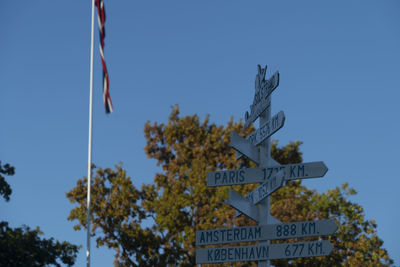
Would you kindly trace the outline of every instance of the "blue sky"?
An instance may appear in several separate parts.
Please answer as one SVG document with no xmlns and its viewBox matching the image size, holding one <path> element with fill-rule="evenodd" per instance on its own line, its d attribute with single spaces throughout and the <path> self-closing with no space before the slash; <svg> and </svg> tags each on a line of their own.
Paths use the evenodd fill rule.
<svg viewBox="0 0 400 267">
<path fill-rule="evenodd" d="M 296 140 L 303 141 L 304 161 L 324 161 L 329 170 L 324 178 L 307 180 L 302 183 L 321 192 L 347 182 L 359 193 L 350 200 L 363 205 L 367 219 L 376 219 L 378 234 L 396 265 L 400 265 L 399 188 L 398 158 L 400 126 L 399 121 L 400 78 L 400 1 L 232 1 L 106 1 L 106 40 L 105 55 L 110 75 L 110 90 L 115 112 L 108 117 L 104 113 L 101 91 L 101 70 L 96 29 L 94 96 L 93 163 L 103 167 L 112 167 L 121 162 L 137 187 L 144 183 L 152 183 L 157 167 L 155 161 L 147 158 L 144 151 L 145 142 L 143 127 L 146 121 L 166 122 L 172 105 L 180 104 L 182 114 L 197 114 L 202 117 L 209 113 L 212 123 L 225 124 L 232 115 L 236 121 L 242 118 L 252 101 L 257 64 L 268 65 L 267 76 L 280 71 L 280 86 L 272 93 L 272 115 L 283 109 L 286 116 L 285 126 L 272 137 L 283 145 Z M 6 220 L 15 227 L 25 224 L 31 227 L 40 226 L 46 236 L 83 245 L 76 266 L 84 266 L 86 233 L 73 231 L 73 223 L 66 219 L 72 207 L 65 195 L 87 171 L 90 27 L 91 1 L 9 1 L 0 2 L 0 112 L 2 120 L 0 159 L 16 166 L 16 175 L 8 179 L 13 191 L 10 203 L 0 202 L 1 220 Z M 113 252 L 106 249 L 96 249 L 93 239 L 92 266 L 112 266 Z"/>
</svg>

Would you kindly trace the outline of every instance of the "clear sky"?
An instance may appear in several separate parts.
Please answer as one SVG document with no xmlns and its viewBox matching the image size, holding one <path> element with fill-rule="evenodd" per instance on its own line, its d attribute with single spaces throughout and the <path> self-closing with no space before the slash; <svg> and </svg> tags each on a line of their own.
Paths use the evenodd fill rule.
<svg viewBox="0 0 400 267">
<path fill-rule="evenodd" d="M 276 71 L 280 71 L 280 86 L 272 93 L 272 115 L 283 109 L 286 116 L 285 126 L 272 137 L 283 145 L 296 140 L 303 141 L 304 161 L 324 161 L 329 170 L 324 178 L 305 180 L 303 184 L 322 192 L 347 182 L 359 193 L 350 199 L 362 205 L 367 219 L 376 219 L 378 234 L 396 265 L 400 265 L 400 209 L 399 178 L 400 94 L 400 1 L 227 1 L 105 1 L 107 17 L 105 55 L 111 79 L 110 90 L 115 113 L 105 116 L 101 92 L 101 68 L 98 50 L 98 33 L 96 29 L 94 97 L 93 162 L 102 167 L 113 167 L 121 161 L 137 188 L 144 183 L 152 183 L 157 167 L 155 161 L 147 158 L 144 151 L 145 142 L 143 128 L 146 121 L 166 122 L 172 105 L 179 104 L 183 115 L 197 114 L 203 118 L 208 113 L 212 122 L 224 125 L 232 115 L 237 122 L 252 103 L 257 64 L 268 65 L 267 77 Z M 86 231 L 73 231 L 73 223 L 66 219 L 72 207 L 65 195 L 87 171 L 90 27 L 91 1 L 17 1 L 5 0 L 0 2 L 0 111 L 1 117 L 0 160 L 16 166 L 16 175 L 8 179 L 13 191 L 10 202 L 0 201 L 1 220 L 7 220 L 14 228 L 25 224 L 33 227 L 40 226 L 46 236 L 83 245 L 76 266 L 85 266 Z M 92 239 L 92 266 L 112 266 L 113 251 L 98 249 Z"/>
</svg>

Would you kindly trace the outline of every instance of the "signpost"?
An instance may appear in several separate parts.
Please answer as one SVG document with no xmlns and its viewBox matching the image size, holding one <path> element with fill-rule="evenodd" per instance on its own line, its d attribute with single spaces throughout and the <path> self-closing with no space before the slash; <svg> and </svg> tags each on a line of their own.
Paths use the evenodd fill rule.
<svg viewBox="0 0 400 267">
<path fill-rule="evenodd" d="M 268 178 L 282 170 L 286 173 L 285 178 L 287 181 L 289 180 L 315 178 L 323 177 L 328 170 L 325 164 L 321 161 L 317 162 L 311 162 L 307 163 L 291 164 L 276 166 L 253 168 L 246 168 L 235 170 L 229 170 L 209 172 L 207 174 L 207 187 L 225 186 L 245 184 L 260 183 L 264 182 Z"/>
<path fill-rule="evenodd" d="M 259 149 L 255 146 L 248 140 L 245 139 L 237 134 L 237 133 L 233 131 L 231 132 L 230 141 L 230 146 L 237 150 L 239 153 L 243 154 L 257 164 L 261 164 L 260 163 Z"/>
<path fill-rule="evenodd" d="M 321 256 L 329 255 L 334 247 L 328 240 L 278 244 L 270 244 L 268 240 L 280 239 L 299 238 L 334 234 L 338 227 L 333 219 L 328 220 L 282 223 L 270 215 L 270 195 L 279 188 L 283 186 L 284 181 L 323 177 L 328 169 L 322 161 L 315 162 L 281 165 L 272 159 L 270 153 L 270 136 L 283 127 L 285 120 L 284 111 L 280 112 L 271 118 L 271 94 L 279 84 L 279 75 L 277 71 L 269 80 L 265 79 L 267 67 L 258 66 L 258 73 L 256 77 L 254 99 L 249 111 L 245 115 L 245 128 L 249 127 L 258 117 L 260 127 L 245 139 L 235 132 L 231 132 L 231 140 L 230 144 L 237 152 L 237 159 L 244 156 L 258 164 L 259 168 L 247 168 L 236 170 L 226 170 L 207 172 L 207 187 L 225 186 L 258 183 L 262 183 L 245 197 L 230 189 L 226 203 L 237 210 L 237 215 L 244 214 L 258 223 L 257 226 L 238 227 L 222 229 L 201 230 L 196 232 L 196 245 L 211 245 L 244 242 L 259 242 L 259 245 L 246 246 L 207 248 L 196 249 L 196 264 L 244 261 L 258 261 L 258 267 L 268 267 L 270 259 L 276 259 Z"/>
<path fill-rule="evenodd" d="M 270 178 L 251 192 L 251 196 L 252 202 L 253 204 L 257 204 L 271 194 L 281 187 L 282 187 L 284 180 L 284 173 L 285 172 L 281 171 L 273 177 L 271 178 Z"/>
<path fill-rule="evenodd" d="M 283 111 L 280 111 L 279 113 L 274 116 L 268 121 L 264 124 L 258 129 L 247 137 L 246 140 L 247 140 L 252 144 L 256 146 L 266 139 L 271 136 L 276 132 L 283 127 L 285 120 L 285 116 Z M 236 160 L 240 159 L 243 155 L 239 152 L 237 154 Z"/>
<path fill-rule="evenodd" d="M 258 203 L 264 199 L 283 185 L 284 179 L 284 172 L 280 171 L 274 176 L 269 178 L 262 184 L 254 190 L 245 198 L 238 194 L 232 190 L 229 191 L 229 198 L 227 202 L 230 205 L 238 211 L 244 213 L 249 217 L 256 221 L 259 221 L 259 218 L 257 214 L 257 210 L 254 205 Z"/>
<path fill-rule="evenodd" d="M 228 195 L 228 200 L 226 203 L 237 210 L 240 214 L 244 214 L 252 219 L 258 223 L 260 219 L 259 214 L 259 209 L 254 205 L 253 205 L 251 201 L 243 197 L 242 196 L 231 189 L 230 188 Z"/>
<path fill-rule="evenodd" d="M 247 111 L 245 114 L 245 123 L 244 128 L 248 128 L 254 120 L 256 120 L 267 107 L 270 106 L 270 101 L 269 97 L 272 92 L 278 87 L 279 83 L 279 74 L 277 71 L 269 80 L 265 80 L 265 78 L 267 67 L 263 68 L 258 64 L 258 73 L 256 76 L 256 80 L 255 84 L 256 90 L 254 97 L 253 103 L 250 107 L 250 115 Z"/>
<path fill-rule="evenodd" d="M 223 244 L 243 242 L 249 242 L 270 240 L 294 238 L 299 238 L 316 236 L 331 235 L 337 231 L 338 227 L 333 219 L 327 220 L 283 223 L 257 226 L 236 227 L 230 228 L 220 229 L 204 230 L 196 231 L 196 245 L 208 245 Z"/>
<path fill-rule="evenodd" d="M 196 249 L 196 263 L 221 263 L 226 262 L 249 261 L 258 261 L 276 259 L 291 258 L 306 257 L 325 256 L 330 254 L 333 248 L 332 244 L 327 240 L 323 240 L 319 241 L 277 244 L 267 245 L 245 246 Z"/>
</svg>

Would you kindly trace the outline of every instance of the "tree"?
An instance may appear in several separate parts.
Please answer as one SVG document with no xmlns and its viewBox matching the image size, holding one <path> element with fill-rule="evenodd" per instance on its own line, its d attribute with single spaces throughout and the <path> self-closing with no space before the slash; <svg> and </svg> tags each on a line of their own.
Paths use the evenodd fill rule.
<svg viewBox="0 0 400 267">
<path fill-rule="evenodd" d="M 1 160 L 0 162 L 0 193 L 7 202 L 10 200 L 10 196 L 12 192 L 12 190 L 10 186 L 6 181 L 4 176 L 1 174 L 10 176 L 14 175 L 15 171 L 14 167 L 10 166 L 8 163 L 3 166 L 1 164 Z"/>
<path fill-rule="evenodd" d="M 23 226 L 19 228 L 11 228 L 6 221 L 0 221 L 0 265 L 5 267 L 30 266 L 43 266 L 50 265 L 61 266 L 58 260 L 69 266 L 74 265 L 79 247 L 70 243 L 65 241 L 63 242 L 55 241 L 53 237 L 49 239 L 39 238 L 43 234 L 38 226 L 36 229 L 32 230 L 27 226 Z M 0 160 L 0 194 L 4 197 L 6 201 L 10 201 L 10 196 L 12 192 L 10 185 L 6 182 L 5 177 L 1 175 L 14 175 L 16 169 L 8 164 L 2 166 Z"/>
<path fill-rule="evenodd" d="M 255 129 L 244 130 L 242 122 L 236 123 L 231 119 L 225 127 L 209 123 L 208 115 L 201 123 L 198 115 L 179 117 L 179 108 L 175 105 L 166 124 L 146 123 L 144 130 L 147 141 L 145 150 L 149 158 L 155 159 L 162 168 L 161 172 L 156 174 L 153 184 L 143 185 L 140 190 L 135 187 L 120 164 L 114 170 L 98 168 L 94 180 L 92 190 L 91 218 L 93 222 L 91 232 L 96 238 L 98 247 L 105 245 L 115 250 L 115 264 L 121 266 L 163 266 L 170 265 L 195 266 L 195 230 L 250 225 L 255 223 L 244 216 L 235 219 L 235 211 L 223 203 L 228 197 L 228 187 L 207 188 L 205 180 L 207 172 L 222 169 L 233 169 L 243 167 L 256 167 L 246 159 L 236 162 L 234 153 L 228 145 L 232 129 L 245 137 Z M 335 218 L 339 226 L 338 233 L 329 237 L 322 237 L 330 240 L 335 248 L 330 256 L 287 260 L 273 260 L 272 265 L 279 266 L 388 266 L 393 263 L 386 250 L 382 248 L 383 241 L 378 238 L 374 221 L 366 220 L 361 206 L 348 199 L 357 192 L 346 184 L 322 194 L 308 189 L 300 181 L 290 182 L 273 194 L 271 201 L 271 214 L 283 222 Z M 87 178 L 78 179 L 77 185 L 67 195 L 70 201 L 77 204 L 67 219 L 79 221 L 75 226 L 77 230 L 86 226 L 86 198 Z M 281 164 L 298 163 L 302 161 L 301 142 L 294 142 L 280 148 L 276 141 L 272 146 L 271 151 L 273 158 Z M 234 190 L 244 195 L 257 185 L 233 186 Z M 241 263 L 245 266 L 256 265 L 256 263 Z M 271 241 L 277 243 L 284 241 Z"/>
</svg>

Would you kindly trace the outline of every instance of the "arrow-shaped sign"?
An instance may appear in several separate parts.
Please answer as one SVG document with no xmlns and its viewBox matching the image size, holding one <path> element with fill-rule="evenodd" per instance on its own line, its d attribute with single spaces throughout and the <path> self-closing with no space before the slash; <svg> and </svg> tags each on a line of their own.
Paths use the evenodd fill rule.
<svg viewBox="0 0 400 267">
<path fill-rule="evenodd" d="M 254 205 L 251 197 L 250 194 L 245 197 L 243 197 L 239 194 L 233 190 L 230 189 L 228 195 L 228 199 L 225 203 L 236 209 L 236 217 L 241 216 L 239 215 L 244 214 L 252 219 L 257 222 L 259 222 L 259 211 L 258 206 Z M 272 224 L 281 223 L 278 219 L 269 214 L 268 218 L 268 224 Z"/>
<path fill-rule="evenodd" d="M 247 137 L 246 138 L 250 143 L 256 146 L 272 135 L 284 126 L 285 118 L 284 112 L 280 111 L 279 113 L 275 115 L 258 129 Z M 238 152 L 237 151 L 236 160 L 240 159 L 243 155 L 242 153 Z"/>
<path fill-rule="evenodd" d="M 252 203 L 255 204 L 259 203 L 261 201 L 281 187 L 282 187 L 284 180 L 285 180 L 284 175 L 284 171 L 279 171 L 276 175 L 270 178 L 266 181 L 260 185 L 250 193 L 251 195 Z"/>
<path fill-rule="evenodd" d="M 236 132 L 232 131 L 231 133 L 230 142 L 230 146 L 253 161 L 257 164 L 259 164 L 260 160 L 259 149 L 247 140 L 237 134 Z"/>
<path fill-rule="evenodd" d="M 246 215 L 252 219 L 257 222 L 259 222 L 259 209 L 248 200 L 246 199 L 236 192 L 230 189 L 228 195 L 229 193 L 227 204 L 234 208 L 238 211 Z"/>
<path fill-rule="evenodd" d="M 247 195 L 246 195 L 245 199 L 254 205 L 258 203 L 271 194 L 281 187 L 282 187 L 284 180 L 285 180 L 284 175 L 284 171 L 280 170 L 275 176 L 271 177 L 270 177 L 262 184 L 252 191 Z M 236 216 L 237 217 L 241 215 L 242 214 L 241 210 L 237 209 Z"/>
<path fill-rule="evenodd" d="M 269 214 L 267 218 L 267 224 L 277 224 L 282 223 L 282 222 L 275 218 L 273 215 Z M 236 211 L 236 212 L 235 216 L 238 217 L 243 214 L 243 213 L 237 210 Z M 249 201 L 251 200 L 246 199 Z M 259 220 L 256 221 L 259 222 Z"/>
<path fill-rule="evenodd" d="M 245 129 L 249 127 L 253 121 L 257 119 L 257 118 L 270 104 L 268 96 L 278 87 L 279 83 L 279 72 L 274 73 L 274 74 L 270 79 L 266 80 L 265 78 L 267 67 L 263 68 L 258 64 L 258 73 L 256 77 L 255 88 L 255 94 L 254 98 L 253 103 L 250 107 L 250 115 L 247 111 L 245 114 L 245 123 L 244 125 Z"/>
<path fill-rule="evenodd" d="M 294 238 L 299 238 L 315 236 L 330 235 L 336 232 L 338 228 L 337 223 L 332 219 L 327 220 L 310 221 L 300 222 L 294 222 L 254 226 L 239 227 L 220 229 L 204 230 L 196 231 L 196 245 L 208 245 L 223 244 L 245 242 L 261 241 Z"/>
<path fill-rule="evenodd" d="M 255 261 L 276 259 L 306 257 L 321 256 L 325 256 L 330 254 L 333 248 L 332 244 L 327 240 L 320 240 L 322 241 L 302 242 L 294 243 L 272 244 L 271 245 L 265 244 L 253 246 L 222 247 L 220 248 L 206 248 L 196 249 L 196 264 L 245 261 Z"/>
<path fill-rule="evenodd" d="M 209 172 L 207 174 L 207 187 L 224 186 L 257 183 L 261 183 L 282 170 L 285 172 L 285 179 L 288 180 L 315 178 L 323 177 L 328 170 L 325 164 L 321 161 L 317 162 L 313 162 L 276 166 L 253 168 L 246 168 L 235 170 L 229 170 Z"/>
</svg>

